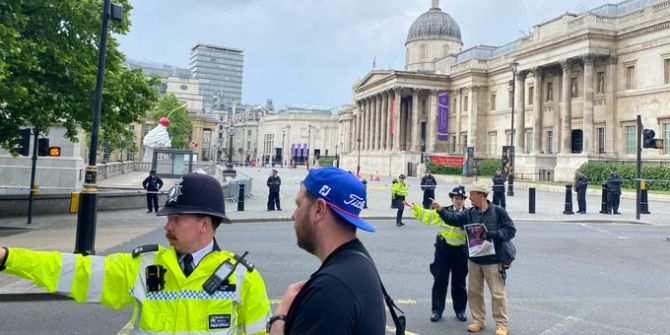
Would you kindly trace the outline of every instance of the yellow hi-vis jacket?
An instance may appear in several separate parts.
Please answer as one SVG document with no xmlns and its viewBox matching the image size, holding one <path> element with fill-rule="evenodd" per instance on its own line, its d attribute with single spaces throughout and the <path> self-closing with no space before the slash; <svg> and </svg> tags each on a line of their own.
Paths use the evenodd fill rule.
<svg viewBox="0 0 670 335">
<path fill-rule="evenodd" d="M 408 194 L 408 185 L 404 183 L 400 182 L 394 183 L 391 189 L 392 197 L 401 196 L 406 197 Z"/>
<path fill-rule="evenodd" d="M 463 246 L 466 242 L 466 236 L 465 232 L 462 228 L 448 224 L 441 219 L 436 210 L 426 209 L 417 204 L 412 207 L 413 216 L 419 221 L 428 225 L 440 224 L 440 228 L 438 232 L 445 240 L 448 245 L 455 246 Z"/>
<path fill-rule="evenodd" d="M 202 259 L 188 278 L 184 276 L 174 248 L 159 247 L 157 251 L 138 254 L 123 253 L 104 256 L 93 256 L 56 252 L 42 252 L 10 247 L 5 272 L 31 280 L 37 285 L 44 287 L 50 292 L 68 296 L 78 302 L 98 303 L 117 309 L 133 304 L 133 314 L 134 334 L 217 334 L 244 335 L 265 334 L 265 325 L 271 311 L 263 280 L 257 270 L 250 272 L 240 263 L 229 278 L 228 285 L 223 285 L 212 296 L 202 289 L 203 284 L 226 259 L 235 264 L 234 254 L 227 251 L 212 251 Z M 146 269 L 151 264 L 165 268 L 164 286 L 161 290 L 148 291 Z"/>
</svg>

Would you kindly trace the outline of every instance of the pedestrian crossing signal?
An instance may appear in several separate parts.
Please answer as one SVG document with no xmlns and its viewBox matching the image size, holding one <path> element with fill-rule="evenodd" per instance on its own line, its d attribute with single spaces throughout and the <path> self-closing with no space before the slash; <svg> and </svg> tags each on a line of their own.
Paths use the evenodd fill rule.
<svg viewBox="0 0 670 335">
<path fill-rule="evenodd" d="M 644 129 L 643 132 L 643 148 L 648 148 L 663 149 L 664 145 L 664 141 L 661 139 L 655 139 L 655 132 L 651 129 Z"/>
<path fill-rule="evenodd" d="M 49 147 L 49 156 L 54 157 L 60 157 L 61 155 L 61 147 L 53 146 L 55 147 Z"/>
</svg>

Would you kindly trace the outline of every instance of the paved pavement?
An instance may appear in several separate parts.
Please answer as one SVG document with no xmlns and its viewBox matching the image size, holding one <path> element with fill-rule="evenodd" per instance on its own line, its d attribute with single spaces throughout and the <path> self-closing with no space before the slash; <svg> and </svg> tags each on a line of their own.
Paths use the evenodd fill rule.
<svg viewBox="0 0 670 335">
<path fill-rule="evenodd" d="M 642 216 L 640 221 L 635 219 L 635 192 L 624 192 L 620 209 L 622 215 L 599 215 L 601 201 L 599 188 L 590 187 L 587 198 L 587 214 L 564 215 L 565 188 L 560 185 L 517 183 L 515 185 L 515 197 L 507 197 L 507 208 L 513 220 L 537 222 L 566 221 L 582 222 L 635 223 L 654 225 L 668 225 L 666 218 L 670 216 L 670 196 L 650 195 L 649 207 L 652 214 Z M 34 217 L 32 225 L 27 225 L 25 218 L 0 218 L 0 246 L 24 247 L 42 250 L 73 251 L 77 222 L 77 215 L 47 215 Z M 289 221 L 294 207 L 294 198 L 307 171 L 300 169 L 277 168 L 282 179 L 281 197 L 282 211 L 266 211 L 267 189 L 265 182 L 270 173 L 270 168 L 238 168 L 239 176 L 252 178 L 252 196 L 245 200 L 245 212 L 237 211 L 237 203 L 226 202 L 228 216 L 236 223 L 271 221 Z M 101 254 L 113 247 L 154 230 L 161 228 L 165 220 L 146 213 L 142 208 L 133 210 L 98 212 L 95 250 Z M 391 178 L 383 177 L 368 183 L 368 208 L 362 212 L 362 217 L 370 219 L 394 219 L 397 210 L 390 208 L 390 194 Z M 0 274 L 0 294 L 42 293 L 42 289 L 33 287 L 29 282 Z M 460 184 L 468 185 L 473 180 L 455 176 L 437 176 L 436 199 L 444 204 L 449 204 L 448 193 L 453 187 Z M 101 181 L 100 186 L 130 188 L 138 186 L 145 177 L 145 173 L 134 173 Z M 407 181 L 410 186 L 408 200 L 422 202 L 422 193 L 419 187 L 419 178 L 408 177 Z M 536 187 L 536 214 L 528 214 L 528 187 Z M 412 212 L 406 209 L 405 216 L 409 221 Z M 165 180 L 167 186 L 172 185 L 175 180 Z M 576 200 L 573 192 L 574 210 L 576 211 Z"/>
</svg>

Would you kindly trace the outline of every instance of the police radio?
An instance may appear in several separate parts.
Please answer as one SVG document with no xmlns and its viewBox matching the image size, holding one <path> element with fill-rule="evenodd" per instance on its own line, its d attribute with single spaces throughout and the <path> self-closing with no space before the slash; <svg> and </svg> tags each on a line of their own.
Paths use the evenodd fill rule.
<svg viewBox="0 0 670 335">
<path fill-rule="evenodd" d="M 209 277 L 202 287 L 210 295 L 212 295 L 218 290 L 222 283 L 226 282 L 227 280 L 234 271 L 236 269 L 237 265 L 241 263 L 248 252 L 245 252 L 242 256 L 238 258 L 236 257 L 237 262 L 234 264 L 227 260 L 220 264 L 213 274 Z"/>
</svg>

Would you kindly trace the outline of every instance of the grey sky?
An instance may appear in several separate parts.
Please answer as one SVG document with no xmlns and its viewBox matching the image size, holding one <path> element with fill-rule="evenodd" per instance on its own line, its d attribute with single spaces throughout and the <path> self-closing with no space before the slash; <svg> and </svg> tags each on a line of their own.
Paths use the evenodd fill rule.
<svg viewBox="0 0 670 335">
<path fill-rule="evenodd" d="M 131 0 L 134 8 L 131 14 L 132 27 L 128 35 L 119 37 L 122 51 L 130 58 L 187 67 L 190 49 L 195 43 L 202 42 L 244 49 L 245 59 L 243 91 L 243 104 L 264 103 L 267 98 L 272 98 L 276 108 L 293 103 L 305 103 L 337 106 L 351 102 L 351 91 L 353 83 L 369 71 L 375 56 L 378 69 L 404 69 L 404 44 L 409 27 L 416 18 L 430 7 L 431 0 L 149 0 Z M 512 41 L 530 30 L 532 26 L 556 17 L 566 12 L 580 12 L 612 1 L 589 0 L 440 0 L 440 7 L 454 18 L 460 27 L 465 49 L 476 44 L 501 45 Z"/>
</svg>

